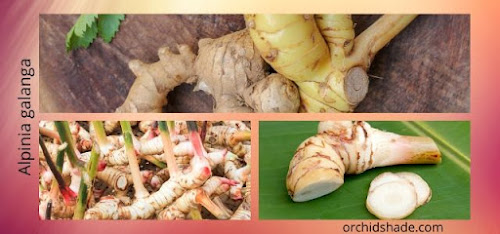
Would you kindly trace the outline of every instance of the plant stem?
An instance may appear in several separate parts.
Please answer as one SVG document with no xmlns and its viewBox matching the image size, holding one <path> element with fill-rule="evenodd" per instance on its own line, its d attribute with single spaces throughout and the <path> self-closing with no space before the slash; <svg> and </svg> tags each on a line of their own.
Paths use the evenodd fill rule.
<svg viewBox="0 0 500 234">
<path fill-rule="evenodd" d="M 95 177 L 97 172 L 100 155 L 100 149 L 98 145 L 96 144 L 94 144 L 91 153 L 90 160 L 88 164 L 88 168 L 89 178 L 91 182 L 92 182 Z"/>
<path fill-rule="evenodd" d="M 94 144 L 91 153 L 90 159 L 88 163 L 87 168 L 88 173 L 87 176 L 83 175 L 81 180 L 79 189 L 78 198 L 74 213 L 73 219 L 78 220 L 83 219 L 87 205 L 88 201 L 88 194 L 92 192 L 92 185 L 97 171 L 97 167 L 100 155 L 99 148 L 98 144 Z M 87 177 L 89 181 L 85 182 Z M 90 190 L 89 188 L 90 185 Z"/>
<path fill-rule="evenodd" d="M 366 69 L 368 68 L 371 61 L 378 51 L 384 47 L 391 40 L 403 30 L 406 26 L 410 24 L 412 20 L 416 18 L 417 15 L 383 15 L 374 23 L 354 39 L 354 47 L 351 53 L 347 58 L 345 67 L 350 68 L 358 65 Z"/>
<path fill-rule="evenodd" d="M 187 121 L 187 124 L 189 132 L 189 138 L 191 143 L 192 143 L 194 151 L 194 156 L 205 157 L 206 157 L 206 153 L 204 147 L 203 149 L 203 144 L 199 135 L 197 126 L 195 121 Z"/>
<path fill-rule="evenodd" d="M 133 145 L 132 134 L 132 130 L 130 124 L 130 122 L 126 121 L 120 121 L 124 138 L 125 144 L 125 148 L 128 159 L 131 172 L 134 185 L 135 197 L 139 199 L 149 196 L 149 193 L 143 185 L 140 170 L 135 153 L 135 150 Z"/>
<path fill-rule="evenodd" d="M 66 143 L 69 145 L 66 149 L 66 153 L 70 162 L 72 166 L 76 166 L 77 167 L 81 170 L 85 170 L 85 169 L 82 162 L 78 160 L 75 150 L 74 145 L 75 147 L 71 133 L 68 122 L 66 121 L 54 121 L 55 125 L 59 134 L 60 140 L 61 138 L 62 143 Z"/>
<path fill-rule="evenodd" d="M 97 142 L 101 148 L 111 144 L 107 138 L 103 123 L 102 121 L 91 121 L 92 126 L 94 130 Z"/>
<path fill-rule="evenodd" d="M 65 151 L 67 147 L 67 143 L 62 143 L 58 148 L 58 150 L 56 160 L 56 166 L 59 172 L 62 172 L 64 161 L 64 157 Z"/>
<path fill-rule="evenodd" d="M 172 133 L 172 135 L 175 134 L 175 129 L 174 131 L 175 127 L 175 121 L 166 121 L 168 129 L 171 135 Z"/>
<path fill-rule="evenodd" d="M 164 154 L 165 160 L 167 163 L 170 176 L 174 177 L 179 173 L 179 169 L 176 162 L 174 154 L 173 149 L 172 141 L 171 141 L 169 129 L 166 122 L 164 121 L 159 121 L 158 125 L 164 148 Z"/>
<path fill-rule="evenodd" d="M 86 184 L 83 178 L 82 178 L 80 182 L 79 192 L 78 194 L 78 198 L 73 217 L 74 220 L 79 220 L 83 218 L 86 209 L 88 196 L 88 189 Z"/>
<path fill-rule="evenodd" d="M 61 175 L 53 161 L 44 143 L 41 134 L 39 137 L 39 143 L 41 147 L 47 163 L 49 167 L 49 168 L 54 176 L 60 187 L 65 187 L 65 183 Z"/>
<path fill-rule="evenodd" d="M 59 190 L 60 190 L 62 194 L 66 204 L 71 204 L 76 196 L 65 184 L 64 179 L 63 179 L 61 174 L 56 167 L 44 143 L 41 135 L 39 135 L 39 143 L 41 147 L 47 163 L 59 186 Z"/>
<path fill-rule="evenodd" d="M 58 150 L 56 160 L 56 167 L 59 172 L 62 173 L 63 166 L 64 162 L 64 156 L 67 145 L 65 142 L 58 147 Z M 51 193 L 52 198 L 57 198 L 59 194 L 58 182 L 56 180 L 52 182 Z"/>
<path fill-rule="evenodd" d="M 196 121 L 187 121 L 187 127 L 190 133 L 191 132 L 198 132 L 198 127 Z"/>
<path fill-rule="evenodd" d="M 206 141 L 205 140 L 207 129 L 207 121 L 203 121 L 203 124 L 200 131 L 200 137 L 202 142 Z"/>
<path fill-rule="evenodd" d="M 122 129 L 122 133 L 124 136 L 125 139 L 125 133 L 130 133 L 131 136 L 132 134 L 132 130 L 131 125 L 129 121 L 120 121 L 121 129 Z"/>
<path fill-rule="evenodd" d="M 167 165 L 163 162 L 160 161 L 154 157 L 150 155 L 142 155 L 144 156 L 140 156 L 144 159 L 148 161 L 158 167 L 162 169 L 167 167 Z"/>
</svg>

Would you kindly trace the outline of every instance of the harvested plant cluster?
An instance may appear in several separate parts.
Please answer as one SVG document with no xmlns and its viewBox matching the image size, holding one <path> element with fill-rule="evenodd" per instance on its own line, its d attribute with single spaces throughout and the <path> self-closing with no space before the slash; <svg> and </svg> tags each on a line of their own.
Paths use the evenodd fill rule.
<svg viewBox="0 0 500 234">
<path fill-rule="evenodd" d="M 197 83 L 195 90 L 201 90 L 212 95 L 214 102 L 214 112 L 297 112 L 300 102 L 298 90 L 292 81 L 277 73 L 269 74 L 268 66 L 263 59 L 251 39 L 247 30 L 241 30 L 216 39 L 205 38 L 198 42 L 199 50 L 196 56 L 187 45 L 178 45 L 178 54 L 173 53 L 167 48 L 159 48 L 158 55 L 160 61 L 149 65 L 135 59 L 129 63 L 129 67 L 137 77 L 133 84 L 125 101 L 115 112 L 161 112 L 162 108 L 167 102 L 166 95 L 173 89 L 183 83 Z"/>
<path fill-rule="evenodd" d="M 132 122 L 126 121 L 56 122 L 40 121 L 40 132 L 39 217 L 43 219 L 159 219 L 167 220 L 186 219 L 227 219 L 250 220 L 250 167 L 251 151 L 250 142 L 251 130 L 248 122 L 234 121 L 209 122 L 205 121 L 148 121 Z"/>
<path fill-rule="evenodd" d="M 159 62 L 148 64 L 136 60 L 129 62 L 129 67 L 137 77 L 125 101 L 116 111 L 121 112 L 160 112 L 167 101 L 165 97 L 173 89 L 183 83 L 196 83 L 196 90 L 203 90 L 214 98 L 214 112 L 351 112 L 364 98 L 368 90 L 368 76 L 366 72 L 376 53 L 409 24 L 417 15 L 384 15 L 356 38 L 351 15 L 281 15 L 277 14 L 265 15 L 245 15 L 247 28 L 215 39 L 201 39 L 198 44 L 199 48 L 196 56 L 187 45 L 178 45 L 178 53 L 173 53 L 166 47 L 158 49 Z M 269 70 L 269 64 L 276 72 Z"/>
</svg>

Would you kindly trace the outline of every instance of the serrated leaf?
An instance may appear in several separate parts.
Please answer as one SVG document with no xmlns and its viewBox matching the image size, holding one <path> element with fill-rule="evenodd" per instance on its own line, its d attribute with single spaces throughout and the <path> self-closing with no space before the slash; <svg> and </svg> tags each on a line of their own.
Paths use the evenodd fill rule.
<svg viewBox="0 0 500 234">
<path fill-rule="evenodd" d="M 91 24 L 86 26 L 87 27 L 83 30 L 84 32 L 81 37 L 76 34 L 76 23 L 75 25 L 68 33 L 66 39 L 66 50 L 68 51 L 79 48 L 88 48 L 88 47 L 93 41 L 97 36 L 98 31 L 97 27 L 97 23 L 95 21 Z"/>
<path fill-rule="evenodd" d="M 401 165 L 371 169 L 359 175 L 350 175 L 345 177 L 345 183 L 336 191 L 328 195 L 311 201 L 300 203 L 293 202 L 288 195 L 285 184 L 285 180 L 289 164 L 297 147 L 302 141 L 316 133 L 318 123 L 306 121 L 296 122 L 289 121 L 283 122 L 277 122 L 261 121 L 259 129 L 259 195 L 259 219 L 376 219 L 367 210 L 365 205 L 368 188 L 371 181 L 379 174 L 388 171 L 393 172 L 408 171 L 417 173 L 428 182 L 433 191 L 432 198 L 428 204 L 418 208 L 406 219 L 470 219 L 470 123 L 462 121 L 444 122 L 402 122 L 392 121 L 370 122 L 373 127 L 387 131 L 405 135 L 418 135 L 431 137 L 435 140 L 442 153 L 442 163 L 438 165 Z"/>
<path fill-rule="evenodd" d="M 72 50 L 72 41 L 75 40 L 74 37 L 78 37 L 74 34 L 74 28 L 73 26 L 67 34 L 66 37 L 66 50 L 67 52 L 71 50 Z"/>
<path fill-rule="evenodd" d="M 98 16 L 97 14 L 82 14 L 78 19 L 75 24 L 73 28 L 74 28 L 74 32 L 77 36 L 82 37 L 84 37 L 87 29 L 93 25 L 95 23 Z"/>
<path fill-rule="evenodd" d="M 126 17 L 122 14 L 104 14 L 98 16 L 98 27 L 99 35 L 104 41 L 108 43 L 112 40 L 119 28 L 121 21 Z"/>
</svg>

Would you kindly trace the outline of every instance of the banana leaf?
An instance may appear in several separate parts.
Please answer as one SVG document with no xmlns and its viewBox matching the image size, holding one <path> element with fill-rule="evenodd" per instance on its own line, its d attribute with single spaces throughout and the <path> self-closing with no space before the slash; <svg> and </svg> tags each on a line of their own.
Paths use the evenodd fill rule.
<svg viewBox="0 0 500 234">
<path fill-rule="evenodd" d="M 300 203 L 293 202 L 288 195 L 285 184 L 285 179 L 290 161 L 296 149 L 301 142 L 312 135 L 316 134 L 318 122 L 300 121 L 302 122 L 285 121 L 277 122 L 261 121 L 259 131 L 259 219 L 375 219 L 377 218 L 368 212 L 365 205 L 369 184 L 376 176 L 384 172 L 396 172 L 407 171 L 417 173 L 428 183 L 432 190 L 432 198 L 429 203 L 416 209 L 407 219 L 470 219 L 470 122 L 461 121 L 425 122 L 396 122 L 392 121 L 368 122 L 375 128 L 404 135 L 427 136 L 435 140 L 442 154 L 442 163 L 438 165 L 402 165 L 372 169 L 358 175 L 346 175 L 344 184 L 337 190 L 330 194 L 311 201 Z"/>
</svg>

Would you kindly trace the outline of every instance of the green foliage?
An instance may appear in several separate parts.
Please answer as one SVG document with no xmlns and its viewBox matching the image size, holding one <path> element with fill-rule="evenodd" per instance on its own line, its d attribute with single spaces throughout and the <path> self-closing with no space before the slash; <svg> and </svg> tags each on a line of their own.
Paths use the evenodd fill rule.
<svg viewBox="0 0 500 234">
<path fill-rule="evenodd" d="M 96 20 L 98 16 L 97 14 L 88 14 L 84 15 L 81 15 L 78 19 L 74 26 L 74 34 L 80 37 L 84 36 L 84 35 L 89 28 L 94 28 L 96 23 Z"/>
<path fill-rule="evenodd" d="M 66 50 L 69 51 L 79 48 L 88 48 L 90 45 L 98 35 L 103 39 L 103 41 L 108 43 L 112 40 L 119 28 L 121 22 L 124 18 L 124 14 L 105 14 L 101 15 L 93 14 L 82 14 L 78 19 L 73 27 L 71 28 L 66 37 Z"/>
<path fill-rule="evenodd" d="M 105 14 L 103 15 L 99 15 L 98 24 L 97 24 L 99 35 L 103 40 L 104 41 L 108 43 L 112 40 L 119 28 L 121 22 L 124 18 L 124 14 L 118 15 Z"/>
<path fill-rule="evenodd" d="M 378 175 L 386 171 L 395 172 L 407 171 L 417 173 L 428 182 L 433 191 L 433 197 L 429 203 L 419 208 L 406 219 L 470 219 L 470 122 L 397 122 L 393 121 L 371 122 L 372 127 L 404 135 L 428 136 L 434 139 L 442 153 L 442 163 L 438 165 L 402 165 L 372 169 L 358 175 L 347 175 L 343 186 L 333 193 L 311 201 L 300 203 L 293 202 L 288 196 L 285 184 L 285 180 L 289 164 L 297 147 L 302 141 L 316 133 L 318 123 L 305 121 L 299 122 L 271 122 L 261 121 L 259 131 L 259 213 L 260 219 L 377 219 L 368 212 L 365 205 L 369 184 Z"/>
</svg>

